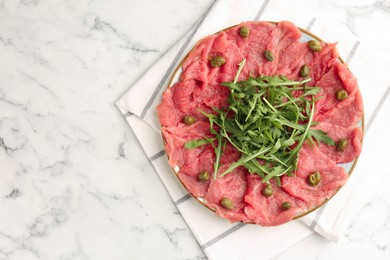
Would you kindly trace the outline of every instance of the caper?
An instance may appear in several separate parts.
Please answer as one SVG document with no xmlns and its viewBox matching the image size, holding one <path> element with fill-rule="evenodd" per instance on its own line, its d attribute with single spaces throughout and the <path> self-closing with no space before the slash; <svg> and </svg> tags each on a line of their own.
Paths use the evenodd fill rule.
<svg viewBox="0 0 390 260">
<path fill-rule="evenodd" d="M 272 196 L 273 192 L 272 187 L 269 183 L 262 191 L 262 193 L 265 197 L 269 197 Z"/>
<path fill-rule="evenodd" d="M 272 52 L 268 50 L 265 50 L 263 53 L 264 58 L 267 59 L 267 60 L 272 62 L 274 60 L 274 56 Z"/>
<path fill-rule="evenodd" d="M 289 202 L 283 202 L 281 206 L 282 211 L 283 210 L 287 210 L 291 208 L 291 203 Z"/>
<path fill-rule="evenodd" d="M 226 61 L 224 57 L 217 55 L 213 57 L 210 61 L 210 65 L 215 68 L 215 67 L 219 67 L 225 64 Z"/>
<path fill-rule="evenodd" d="M 320 183 L 321 177 L 320 172 L 318 171 L 315 172 L 309 175 L 307 181 L 310 186 L 316 186 Z"/>
<path fill-rule="evenodd" d="M 249 35 L 249 27 L 245 26 L 242 26 L 239 31 L 240 36 L 244 38 L 247 38 Z"/>
<path fill-rule="evenodd" d="M 184 124 L 189 125 L 193 124 L 197 121 L 196 120 L 194 117 L 187 115 L 185 116 L 184 116 L 182 120 Z"/>
<path fill-rule="evenodd" d="M 227 209 L 234 209 L 234 205 L 231 199 L 227 198 L 228 197 L 223 197 L 220 203 L 221 203 L 221 205 Z"/>
<path fill-rule="evenodd" d="M 347 98 L 348 97 L 348 93 L 343 89 L 341 89 L 337 91 L 335 95 L 336 99 L 340 101 L 341 101 Z"/>
<path fill-rule="evenodd" d="M 315 40 L 310 40 L 308 43 L 309 48 L 313 51 L 318 52 L 320 52 L 322 49 L 321 43 L 319 41 Z"/>
<path fill-rule="evenodd" d="M 299 74 L 301 75 L 299 76 L 305 77 L 309 75 L 310 71 L 309 65 L 308 67 L 305 63 L 300 69 Z"/>
<path fill-rule="evenodd" d="M 200 172 L 198 175 L 198 177 L 199 181 L 203 182 L 209 180 L 210 176 L 210 173 L 209 172 L 205 170 L 205 171 Z"/>
<path fill-rule="evenodd" d="M 348 139 L 343 138 L 345 139 L 340 139 L 337 143 L 337 148 L 336 146 L 337 151 L 344 151 L 346 148 L 348 143 Z"/>
</svg>

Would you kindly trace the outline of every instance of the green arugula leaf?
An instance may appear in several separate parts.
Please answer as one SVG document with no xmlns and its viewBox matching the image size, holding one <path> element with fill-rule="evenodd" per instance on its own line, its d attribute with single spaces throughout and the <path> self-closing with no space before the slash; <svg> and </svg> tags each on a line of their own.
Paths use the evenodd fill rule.
<svg viewBox="0 0 390 260">
<path fill-rule="evenodd" d="M 209 143 L 210 142 L 206 139 L 198 139 L 196 140 L 192 140 L 185 143 L 184 146 L 187 149 L 194 149 Z"/>
<path fill-rule="evenodd" d="M 321 130 L 317 129 L 313 130 L 310 130 L 309 135 L 309 137 L 313 137 L 319 142 L 325 143 L 325 144 L 333 146 L 335 145 L 335 141 L 327 135 L 327 133 Z"/>
<path fill-rule="evenodd" d="M 222 135 L 218 134 L 220 135 L 217 135 L 217 139 L 218 143 L 217 147 L 214 147 L 215 150 L 216 158 L 214 165 L 214 176 L 213 174 L 214 180 L 215 180 L 217 176 L 218 171 L 220 167 L 220 160 L 222 156 L 223 152 L 223 148 L 225 145 L 226 141 L 224 140 L 222 140 Z"/>
</svg>

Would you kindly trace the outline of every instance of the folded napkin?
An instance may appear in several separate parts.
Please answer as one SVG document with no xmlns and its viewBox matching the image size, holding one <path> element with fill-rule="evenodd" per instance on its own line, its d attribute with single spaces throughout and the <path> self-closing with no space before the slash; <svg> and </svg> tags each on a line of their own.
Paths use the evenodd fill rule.
<svg viewBox="0 0 390 260">
<path fill-rule="evenodd" d="M 143 75 L 116 103 L 119 109 L 133 130 L 148 157 L 180 212 L 209 259 L 267 259 L 275 256 L 302 239 L 315 232 L 331 240 L 337 240 L 348 226 L 353 218 L 370 197 L 360 191 L 372 178 L 365 169 L 375 170 L 379 173 L 389 149 L 373 137 L 378 136 L 382 127 L 390 127 L 389 121 L 385 115 L 383 106 L 389 106 L 386 98 L 390 91 L 387 84 L 379 79 L 372 79 L 366 67 L 375 66 L 373 57 L 380 59 L 380 53 L 365 46 L 342 24 L 323 22 L 316 18 L 302 14 L 292 1 L 284 1 L 282 6 L 279 1 L 240 0 L 220 0 L 214 2 L 206 13 L 187 34 Z M 288 20 L 302 28 L 306 28 L 330 42 L 339 41 L 338 49 L 341 55 L 349 63 L 352 70 L 358 78 L 365 104 L 366 136 L 362 155 L 349 181 L 328 204 L 301 219 L 276 227 L 265 228 L 249 224 L 238 223 L 233 224 L 215 215 L 192 198 L 177 179 L 169 165 L 164 151 L 156 108 L 161 101 L 161 96 L 177 66 L 198 40 L 221 29 L 245 21 L 258 19 L 272 21 Z M 378 148 L 386 151 L 377 158 L 368 158 Z M 373 94 L 367 89 L 375 83 L 376 90 Z M 373 160 L 379 164 L 372 166 Z"/>
</svg>

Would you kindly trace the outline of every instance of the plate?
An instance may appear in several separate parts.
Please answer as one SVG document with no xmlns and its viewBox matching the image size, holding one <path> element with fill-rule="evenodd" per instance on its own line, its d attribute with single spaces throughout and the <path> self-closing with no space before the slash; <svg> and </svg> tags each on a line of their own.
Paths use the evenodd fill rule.
<svg viewBox="0 0 390 260">
<path fill-rule="evenodd" d="M 175 69 L 173 74 L 168 83 L 168 88 L 172 87 L 175 83 L 179 82 L 179 79 L 182 72 L 181 68 L 183 63 L 188 56 L 188 53 L 181 61 Z M 301 28 L 297 27 L 301 32 L 302 34 L 300 42 L 306 42 L 312 40 L 316 40 L 321 42 L 325 42 L 321 38 L 306 30 Z M 330 198 L 326 199 L 321 203 L 310 209 L 300 214 L 296 215 L 293 219 L 297 219 L 302 217 L 314 211 L 319 208 L 325 204 L 331 199 L 332 199 L 337 192 L 343 187 L 339 186 Z M 344 168 L 349 175 L 351 175 L 358 161 L 359 157 L 358 155 L 352 162 L 344 164 L 337 164 Z M 202 197 L 198 197 L 194 196 L 191 192 L 186 189 L 192 197 L 196 199 L 200 203 L 211 211 L 216 211 L 207 205 Z M 357 126 L 362 129 L 362 145 L 365 131 L 364 126 L 364 112 L 363 115 Z M 173 169 L 175 174 L 178 179 L 182 184 L 184 188 L 186 188 L 185 184 L 181 180 L 178 175 L 180 168 L 176 165 Z M 220 31 L 224 31 L 236 26 L 236 25 L 229 27 Z M 341 63 L 346 63 L 342 58 L 338 58 Z M 277 22 L 268 21 L 276 26 Z M 166 142 L 163 137 L 164 145 Z M 167 153 L 168 158 L 169 160 L 169 154 Z M 245 222 L 248 223 L 254 223 L 252 222 Z M 193 50 L 191 49 L 189 53 Z"/>
</svg>

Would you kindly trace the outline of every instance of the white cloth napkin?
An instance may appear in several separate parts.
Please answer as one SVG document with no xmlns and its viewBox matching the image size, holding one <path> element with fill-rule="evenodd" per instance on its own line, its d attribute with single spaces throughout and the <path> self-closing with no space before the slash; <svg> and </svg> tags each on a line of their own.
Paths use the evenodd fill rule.
<svg viewBox="0 0 390 260">
<path fill-rule="evenodd" d="M 374 172 L 378 175 L 384 172 L 385 157 L 389 155 L 389 149 L 385 142 L 381 142 L 376 136 L 381 136 L 381 129 L 390 127 L 390 121 L 383 113 L 390 108 L 386 98 L 390 91 L 387 83 L 378 78 L 372 78 L 367 67 L 376 67 L 377 72 L 387 75 L 384 70 L 387 66 L 378 67 L 373 61 L 380 58 L 380 53 L 365 46 L 342 24 L 323 22 L 313 17 L 302 14 L 294 5 L 293 1 L 284 1 L 282 6 L 279 1 L 240 0 L 221 0 L 215 1 L 206 13 L 190 31 L 157 62 L 115 103 L 130 125 L 177 207 L 209 259 L 268 259 L 277 255 L 297 242 L 315 232 L 330 240 L 336 241 L 350 224 L 352 219 L 371 196 L 366 195 L 375 192 L 366 186 L 372 182 Z M 362 155 L 349 181 L 330 202 L 318 210 L 298 220 L 276 227 L 265 228 L 248 224 L 233 224 L 215 215 L 193 199 L 179 182 L 168 164 L 164 151 L 156 108 L 161 101 L 161 95 L 178 64 L 198 40 L 221 29 L 244 21 L 257 19 L 272 21 L 288 20 L 302 28 L 306 28 L 329 42 L 339 41 L 338 49 L 341 55 L 350 65 L 351 70 L 358 78 L 364 100 L 366 132 Z M 372 157 L 373 151 L 384 151 L 376 156 Z M 375 83 L 375 92 L 369 90 Z"/>
</svg>

